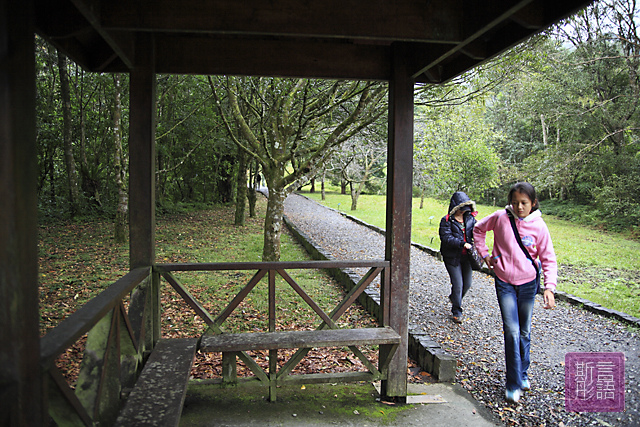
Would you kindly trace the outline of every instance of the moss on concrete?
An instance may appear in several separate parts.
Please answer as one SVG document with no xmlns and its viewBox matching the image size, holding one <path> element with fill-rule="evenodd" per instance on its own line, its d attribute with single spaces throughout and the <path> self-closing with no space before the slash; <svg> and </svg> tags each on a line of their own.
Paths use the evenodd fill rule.
<svg viewBox="0 0 640 427">
<path fill-rule="evenodd" d="M 277 402 L 268 402 L 268 388 L 255 386 L 227 387 L 193 383 L 189 386 L 180 425 L 185 426 L 240 425 L 325 425 L 329 424 L 344 425 L 365 424 L 370 423 L 376 425 L 392 425 L 397 415 L 402 412 L 411 409 L 414 405 L 405 405 L 393 406 L 382 403 L 378 400 L 375 388 L 369 383 L 345 384 L 315 384 L 303 386 L 295 385 L 279 387 Z"/>
</svg>

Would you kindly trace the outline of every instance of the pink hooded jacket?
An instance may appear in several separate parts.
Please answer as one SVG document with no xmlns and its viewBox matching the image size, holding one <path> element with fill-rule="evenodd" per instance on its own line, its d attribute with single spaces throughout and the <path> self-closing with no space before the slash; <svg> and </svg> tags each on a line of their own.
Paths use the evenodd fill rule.
<svg viewBox="0 0 640 427">
<path fill-rule="evenodd" d="M 522 285 L 535 279 L 536 273 L 531 263 L 518 244 L 512 229 L 506 210 L 499 210 L 477 222 L 474 231 L 474 240 L 477 250 L 483 258 L 489 254 L 486 242 L 486 231 L 494 231 L 493 256 L 497 262 L 494 269 L 495 273 L 500 280 L 515 285 Z M 522 241 L 534 260 L 539 259 L 544 273 L 544 287 L 555 292 L 557 280 L 557 262 L 553 246 L 547 226 L 541 216 L 540 210 L 536 210 L 525 218 L 521 219 L 514 214 L 516 225 Z M 507 205 L 507 209 L 513 213 L 512 207 Z"/>
</svg>

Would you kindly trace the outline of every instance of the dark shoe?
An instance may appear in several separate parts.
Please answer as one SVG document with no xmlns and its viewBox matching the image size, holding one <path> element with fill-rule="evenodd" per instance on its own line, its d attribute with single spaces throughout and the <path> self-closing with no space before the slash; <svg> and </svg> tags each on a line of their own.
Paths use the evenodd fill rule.
<svg viewBox="0 0 640 427">
<path fill-rule="evenodd" d="M 452 319 L 454 323 L 461 324 L 463 323 L 462 318 L 459 316 L 452 316 Z"/>
</svg>

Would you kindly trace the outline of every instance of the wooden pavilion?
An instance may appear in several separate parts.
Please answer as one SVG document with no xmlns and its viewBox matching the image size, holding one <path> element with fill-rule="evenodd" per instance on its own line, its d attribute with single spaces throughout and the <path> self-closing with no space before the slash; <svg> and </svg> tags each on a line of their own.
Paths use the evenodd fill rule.
<svg viewBox="0 0 640 427">
<path fill-rule="evenodd" d="M 411 211 L 413 124 L 413 92 L 415 83 L 434 84 L 445 82 L 500 53 L 590 3 L 586 0 L 405 0 L 245 1 L 215 0 L 0 0 L 0 330 L 0 425 L 31 426 L 49 424 L 49 414 L 71 424 L 112 424 L 120 406 L 120 390 L 127 384 L 133 384 L 149 352 L 153 356 L 159 337 L 158 281 L 161 274 L 169 278 L 179 266 L 155 266 L 155 210 L 154 189 L 155 155 L 155 74 L 226 74 L 337 79 L 364 79 L 390 82 L 386 260 L 368 265 L 383 276 L 383 318 L 380 330 L 387 331 L 372 337 L 343 335 L 330 327 L 337 314 L 321 316 L 327 328 L 288 344 L 269 337 L 260 344 L 275 352 L 284 345 L 380 343 L 381 360 L 388 356 L 387 364 L 371 376 L 383 380 L 385 394 L 390 397 L 406 397 L 407 329 Z M 41 340 L 38 327 L 37 166 L 35 99 L 34 32 L 43 37 L 88 71 L 130 73 L 130 273 Z M 65 389 L 53 363 L 57 355 L 104 318 L 110 319 L 98 377 L 84 385 L 100 396 L 87 404 Z M 239 266 L 256 269 L 270 278 L 290 265 Z M 241 347 L 213 342 L 214 348 L 231 351 L 242 358 Z M 263 379 L 273 388 L 277 382 L 270 371 Z M 128 313 L 120 300 L 131 292 Z M 202 308 L 192 300 L 194 311 Z M 212 265 L 191 268 L 222 268 Z M 115 375 L 120 381 L 108 383 Z M 323 267 L 341 267 L 330 263 Z M 208 319 L 217 327 L 217 319 Z"/>
</svg>

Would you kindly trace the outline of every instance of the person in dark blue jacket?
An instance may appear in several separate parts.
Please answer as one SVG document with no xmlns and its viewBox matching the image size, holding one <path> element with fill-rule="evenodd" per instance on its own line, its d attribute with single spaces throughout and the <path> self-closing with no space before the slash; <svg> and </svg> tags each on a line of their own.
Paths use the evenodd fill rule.
<svg viewBox="0 0 640 427">
<path fill-rule="evenodd" d="M 476 204 L 464 192 L 458 191 L 452 195 L 449 207 L 449 213 L 441 219 L 439 230 L 441 244 L 440 251 L 451 281 L 451 293 L 449 297 L 452 305 L 452 320 L 456 323 L 462 323 L 462 300 L 472 284 L 472 269 L 467 251 L 472 248 L 473 230 L 476 221 L 475 216 L 477 215 Z"/>
</svg>

